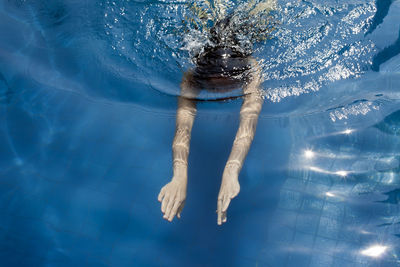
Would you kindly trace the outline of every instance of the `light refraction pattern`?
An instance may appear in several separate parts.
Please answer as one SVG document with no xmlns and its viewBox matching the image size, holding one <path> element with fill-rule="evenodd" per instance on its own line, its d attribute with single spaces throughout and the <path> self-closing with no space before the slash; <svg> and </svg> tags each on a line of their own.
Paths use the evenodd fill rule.
<svg viewBox="0 0 400 267">
<path fill-rule="evenodd" d="M 228 222 L 221 227 L 216 224 L 216 203 L 221 176 L 237 129 L 241 101 L 199 103 L 198 117 L 193 127 L 189 165 L 188 198 L 180 220 L 169 223 L 163 220 L 157 197 L 159 190 L 171 177 L 171 146 L 175 125 L 176 98 L 182 73 L 190 66 L 186 51 L 178 49 L 174 33 L 182 29 L 170 27 L 182 10 L 182 1 L 11 1 L 0 1 L 0 261 L 2 266 L 350 266 L 398 266 L 400 251 L 400 175 L 400 116 L 399 112 L 400 64 L 400 1 L 278 1 L 282 24 L 275 33 L 280 37 L 255 47 L 259 58 L 264 60 L 266 100 L 259 121 L 256 135 L 240 175 L 241 191 L 228 208 Z M 313 80 L 318 88 L 301 86 Z M 295 93 L 293 84 L 307 91 Z M 153 16 L 162 11 L 171 18 Z"/>
</svg>

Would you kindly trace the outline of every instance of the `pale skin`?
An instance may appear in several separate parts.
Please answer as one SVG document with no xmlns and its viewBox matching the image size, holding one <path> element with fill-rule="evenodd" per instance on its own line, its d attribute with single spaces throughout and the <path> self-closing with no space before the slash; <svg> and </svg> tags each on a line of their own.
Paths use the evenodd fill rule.
<svg viewBox="0 0 400 267">
<path fill-rule="evenodd" d="M 227 221 L 227 210 L 232 199 L 237 196 L 240 190 L 239 178 L 239 174 L 254 137 L 259 114 L 262 108 L 263 100 L 260 93 L 261 75 L 261 70 L 255 59 L 251 59 L 252 67 L 253 70 L 249 81 L 243 88 L 243 102 L 240 112 L 240 124 L 233 143 L 232 149 L 224 169 L 220 188 L 217 201 L 217 223 L 220 225 Z M 175 135 L 172 146 L 173 154 L 173 176 L 170 182 L 163 187 L 158 195 L 158 199 L 161 203 L 161 210 L 164 215 L 163 218 L 171 222 L 174 217 L 180 218 L 182 210 L 185 204 L 188 178 L 188 159 L 192 126 L 196 115 L 196 101 L 192 100 L 198 93 L 198 90 L 191 86 L 191 80 L 192 76 L 190 72 L 185 74 L 181 84 L 181 95 L 178 100 L 178 104 Z"/>
</svg>

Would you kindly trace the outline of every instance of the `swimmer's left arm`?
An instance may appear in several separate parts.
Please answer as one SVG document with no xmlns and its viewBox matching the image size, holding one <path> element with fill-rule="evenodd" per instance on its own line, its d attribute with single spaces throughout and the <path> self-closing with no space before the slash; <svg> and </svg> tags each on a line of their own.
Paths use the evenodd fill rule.
<svg viewBox="0 0 400 267">
<path fill-rule="evenodd" d="M 254 137 L 259 114 L 262 108 L 263 100 L 260 93 L 261 75 L 261 71 L 254 59 L 254 63 L 256 67 L 251 80 L 248 85 L 244 89 L 244 100 L 240 112 L 240 123 L 229 158 L 227 162 L 224 170 L 220 189 L 218 197 L 217 209 L 219 225 L 227 221 L 227 217 L 226 216 L 228 207 L 232 198 L 233 198 L 240 192 L 240 186 L 238 180 L 239 173 Z"/>
</svg>

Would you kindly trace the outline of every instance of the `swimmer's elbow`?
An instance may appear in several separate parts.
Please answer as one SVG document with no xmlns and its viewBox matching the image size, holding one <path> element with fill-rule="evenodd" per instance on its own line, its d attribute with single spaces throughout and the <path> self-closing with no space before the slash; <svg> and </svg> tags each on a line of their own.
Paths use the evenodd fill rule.
<svg viewBox="0 0 400 267">
<path fill-rule="evenodd" d="M 180 117 L 195 117 L 197 110 L 195 107 L 179 107 L 177 112 L 177 116 Z"/>
<path fill-rule="evenodd" d="M 256 111 L 252 112 L 241 112 L 240 114 L 241 120 L 257 120 L 259 115 L 259 112 L 255 112 Z"/>
<path fill-rule="evenodd" d="M 254 103 L 250 105 L 243 106 L 240 112 L 240 116 L 243 118 L 247 118 L 258 117 L 260 112 L 262 108 L 262 104 L 260 103 Z"/>
</svg>

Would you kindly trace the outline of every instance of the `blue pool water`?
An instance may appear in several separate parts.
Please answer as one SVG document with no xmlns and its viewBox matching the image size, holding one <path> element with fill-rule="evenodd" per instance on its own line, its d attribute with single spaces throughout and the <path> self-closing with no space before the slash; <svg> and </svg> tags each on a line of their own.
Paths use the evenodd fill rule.
<svg viewBox="0 0 400 267">
<path fill-rule="evenodd" d="M 280 1 L 275 15 L 281 23 L 270 41 L 256 44 L 254 53 L 263 66 L 265 104 L 260 117 L 255 139 L 240 175 L 241 191 L 229 207 L 227 223 L 218 227 L 215 208 L 222 173 L 238 124 L 241 99 L 226 102 L 201 101 L 193 130 L 189 163 L 188 195 L 181 220 L 163 221 L 157 196 L 161 187 L 171 179 L 171 145 L 175 125 L 176 97 L 183 72 L 191 66 L 189 58 L 191 43 L 184 39 L 181 21 L 185 9 L 182 1 L 60 1 L 0 0 L 0 266 L 400 266 L 400 1 L 389 0 L 363 1 Z M 205 100 L 217 96 L 205 94 L 199 96 Z"/>
</svg>

